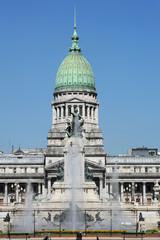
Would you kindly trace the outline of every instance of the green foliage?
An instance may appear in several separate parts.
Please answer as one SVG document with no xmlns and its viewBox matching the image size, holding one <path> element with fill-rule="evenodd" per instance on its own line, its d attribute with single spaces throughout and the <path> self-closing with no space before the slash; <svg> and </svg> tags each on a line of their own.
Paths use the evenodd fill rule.
<svg viewBox="0 0 160 240">
<path fill-rule="evenodd" d="M 107 230 L 88 230 L 86 231 L 82 231 L 80 232 L 85 233 L 89 234 L 87 233 L 93 233 L 91 234 L 96 233 L 94 234 L 101 233 L 124 233 L 127 231 L 123 230 L 111 230 L 113 231 Z M 57 233 L 68 234 L 75 234 L 79 231 L 68 231 L 70 230 L 66 231 L 50 230 L 47 231 L 47 230 L 43 231 L 36 231 L 36 234 L 48 233 L 52 233 L 59 234 Z"/>
</svg>

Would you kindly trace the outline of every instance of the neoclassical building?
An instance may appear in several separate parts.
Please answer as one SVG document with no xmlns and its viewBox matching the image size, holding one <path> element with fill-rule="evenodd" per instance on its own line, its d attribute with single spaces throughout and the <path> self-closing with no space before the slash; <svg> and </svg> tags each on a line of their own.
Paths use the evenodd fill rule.
<svg viewBox="0 0 160 240">
<path fill-rule="evenodd" d="M 48 145 L 43 149 L 12 149 L 12 153 L 7 153 L 0 152 L 0 206 L 3 213 L 0 217 L 2 226 L 4 214 L 8 212 L 14 215 L 14 211 L 22 212 L 27 200 L 26 194 L 32 189 L 33 195 L 33 211 L 39 211 L 40 209 L 45 217 L 49 211 L 59 213 L 69 208 L 69 199 L 66 194 L 70 189 L 70 182 L 66 183 L 67 179 L 66 171 L 69 154 L 68 146 L 74 145 L 74 138 L 68 136 L 66 130 L 73 120 L 73 112 L 77 109 L 84 122 L 78 153 L 83 164 L 83 170 L 84 180 L 82 188 L 84 193 L 83 207 L 80 202 L 79 207 L 86 211 L 90 212 L 96 219 L 96 211 L 109 212 L 111 208 L 112 202 L 118 201 L 121 210 L 128 213 L 134 218 L 135 226 L 138 221 L 138 216 L 141 211 L 146 218 L 146 228 L 151 225 L 155 226 L 159 218 L 159 201 L 160 189 L 159 185 L 160 179 L 160 156 L 157 149 L 147 148 L 143 147 L 129 150 L 126 155 L 116 156 L 111 156 L 104 152 L 103 139 L 102 133 L 99 127 L 98 114 L 99 104 L 96 91 L 94 75 L 91 67 L 87 60 L 82 56 L 81 49 L 78 44 L 79 40 L 76 30 L 76 23 L 74 23 L 74 32 L 72 38 L 72 45 L 69 49 L 69 54 L 63 61 L 60 66 L 57 73 L 54 94 L 54 100 L 51 104 L 52 108 L 52 126 L 48 133 Z M 151 224 L 149 219 L 152 217 L 154 219 Z M 90 180 L 87 174 L 90 173 Z"/>
</svg>

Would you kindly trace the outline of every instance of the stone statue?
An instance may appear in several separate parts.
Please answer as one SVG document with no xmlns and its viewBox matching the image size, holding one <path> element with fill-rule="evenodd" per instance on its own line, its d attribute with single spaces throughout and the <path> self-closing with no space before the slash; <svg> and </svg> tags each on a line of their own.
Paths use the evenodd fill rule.
<svg viewBox="0 0 160 240">
<path fill-rule="evenodd" d="M 87 162 L 85 165 L 85 177 L 87 181 L 92 181 L 93 179 L 93 173 L 89 168 L 89 166 Z"/>
<path fill-rule="evenodd" d="M 61 163 L 60 165 L 59 163 L 58 168 L 57 179 L 59 182 L 64 180 L 64 169 Z"/>
<path fill-rule="evenodd" d="M 96 221 L 102 221 L 105 220 L 100 217 L 100 212 L 98 212 L 95 216 Z"/>
<path fill-rule="evenodd" d="M 82 116 L 78 113 L 78 108 L 75 108 L 74 112 L 71 112 L 72 116 L 73 116 L 72 125 L 72 133 L 75 137 L 78 133 L 78 135 L 81 135 L 81 128 L 84 124 L 84 120 Z"/>
<path fill-rule="evenodd" d="M 139 221 L 144 221 L 145 219 L 142 215 L 141 211 L 139 214 Z"/>
<path fill-rule="evenodd" d="M 67 124 L 67 126 L 65 130 L 65 131 L 70 139 L 71 135 L 72 137 L 72 127 L 70 121 L 68 119 Z"/>
<path fill-rule="evenodd" d="M 77 137 L 82 137 L 82 127 L 84 124 L 84 120 L 82 116 L 78 113 L 78 108 L 75 108 L 73 113 L 72 111 L 71 113 L 73 117 L 72 122 L 71 124 L 70 121 L 67 121 L 67 126 L 65 130 L 66 134 L 67 132 L 68 137 L 74 136 Z"/>
<path fill-rule="evenodd" d="M 45 217 L 42 218 L 44 219 L 48 222 L 51 222 L 51 214 L 52 213 L 48 212 L 48 217 L 47 218 Z"/>
<path fill-rule="evenodd" d="M 94 217 L 90 214 L 86 213 L 85 216 L 86 221 L 91 222 L 95 221 L 94 220 Z"/>
<path fill-rule="evenodd" d="M 10 217 L 8 212 L 6 216 L 6 217 L 3 218 L 3 221 L 6 222 L 10 222 Z"/>
</svg>

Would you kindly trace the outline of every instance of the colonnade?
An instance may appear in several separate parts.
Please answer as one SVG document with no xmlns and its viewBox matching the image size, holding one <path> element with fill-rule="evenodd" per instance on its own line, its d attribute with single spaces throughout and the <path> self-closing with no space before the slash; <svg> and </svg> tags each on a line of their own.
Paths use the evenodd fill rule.
<svg viewBox="0 0 160 240">
<path fill-rule="evenodd" d="M 137 198 L 137 202 L 141 198 L 142 201 L 138 203 L 140 203 L 144 204 L 149 203 L 147 197 L 149 194 L 149 199 L 152 198 L 151 201 L 154 200 L 154 188 L 156 184 L 156 181 L 152 182 L 144 181 L 134 182 L 136 181 L 132 182 L 128 180 L 127 182 L 113 182 L 115 181 L 107 182 L 106 185 L 106 191 L 108 198 L 112 198 L 116 197 L 118 198 L 120 202 L 127 202 L 127 198 L 128 200 L 128 202 L 135 202 Z M 147 194 L 146 190 L 146 184 L 150 184 L 154 186 Z M 117 184 L 118 188 L 116 192 L 115 191 L 113 188 L 114 188 L 114 184 Z M 140 185 L 142 186 L 138 191 L 136 186 Z M 117 195 L 119 196 L 114 196 Z"/>
<path fill-rule="evenodd" d="M 16 183 L 11 182 L 7 182 L 3 183 L 4 189 L 4 191 L 2 191 L 2 188 L 0 193 L 1 201 L 3 200 L 3 203 L 7 204 L 11 202 L 12 197 L 14 197 L 14 201 L 19 202 L 20 202 L 20 194 L 22 199 L 22 194 L 24 197 L 25 193 L 26 193 L 30 191 L 30 185 L 31 187 L 33 183 L 34 184 L 36 185 L 36 192 L 33 188 L 33 193 L 43 194 L 45 190 L 44 189 L 44 183 L 40 182 L 35 183 L 37 182 L 26 183 L 19 181 L 14 182 Z M 22 193 L 21 190 L 21 188 L 25 189 L 25 192 Z M 13 186 L 13 187 L 10 186 L 14 185 Z M 0 184 L 2 184 L 1 182 Z"/>
<path fill-rule="evenodd" d="M 76 104 L 70 105 L 72 104 L 61 104 L 58 106 L 53 106 L 53 121 L 60 119 L 66 119 L 66 118 L 71 116 L 71 112 L 74 112 L 74 110 L 77 106 L 79 114 L 85 119 L 92 120 L 96 120 L 97 123 L 98 119 L 98 106 L 95 106 L 87 104 Z"/>
</svg>

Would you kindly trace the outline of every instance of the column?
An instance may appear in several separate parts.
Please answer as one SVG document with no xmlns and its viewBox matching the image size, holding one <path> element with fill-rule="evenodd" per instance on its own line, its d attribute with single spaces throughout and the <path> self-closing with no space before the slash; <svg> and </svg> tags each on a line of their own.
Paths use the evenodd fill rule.
<svg viewBox="0 0 160 240">
<path fill-rule="evenodd" d="M 38 194 L 41 194 L 41 183 L 38 183 Z"/>
<path fill-rule="evenodd" d="M 51 195 L 51 178 L 48 178 L 48 199 L 50 199 Z"/>
<path fill-rule="evenodd" d="M 66 109 L 66 120 L 68 116 L 68 104 L 65 105 Z"/>
<path fill-rule="evenodd" d="M 71 105 L 71 112 L 74 112 L 74 106 Z"/>
<path fill-rule="evenodd" d="M 57 121 L 59 118 L 59 107 L 57 107 Z"/>
<path fill-rule="evenodd" d="M 87 106 L 87 118 L 89 121 L 90 117 L 90 108 L 91 107 Z"/>
<path fill-rule="evenodd" d="M 131 201 L 133 204 L 135 199 L 134 198 L 135 186 L 134 188 L 135 182 L 132 182 L 131 187 Z"/>
<path fill-rule="evenodd" d="M 54 106 L 52 104 L 52 125 L 55 121 L 56 115 Z"/>
<path fill-rule="evenodd" d="M 95 110 L 95 119 L 98 124 L 98 105 Z"/>
<path fill-rule="evenodd" d="M 146 182 L 143 182 L 143 204 L 145 204 L 146 200 Z"/>
<path fill-rule="evenodd" d="M 85 105 L 83 103 L 82 108 L 82 115 L 85 120 Z"/>
<path fill-rule="evenodd" d="M 93 111 L 93 120 L 95 120 L 95 114 L 96 108 L 94 106 Z"/>
<path fill-rule="evenodd" d="M 123 197 L 124 187 L 124 183 L 121 182 L 120 185 L 120 201 L 123 202 L 124 201 Z"/>
<path fill-rule="evenodd" d="M 109 184 L 110 183 L 106 182 L 106 196 L 109 200 Z"/>
<path fill-rule="evenodd" d="M 91 107 L 91 117 L 93 123 L 93 107 Z"/>
<path fill-rule="evenodd" d="M 109 193 L 111 194 L 112 192 L 112 182 L 110 182 L 110 189 Z M 111 197 L 111 195 L 109 196 Z"/>
<path fill-rule="evenodd" d="M 5 192 L 4 203 L 6 203 L 7 205 L 8 201 L 8 183 L 5 183 Z"/>
<path fill-rule="evenodd" d="M 102 192 L 103 186 L 103 178 L 101 176 L 99 179 L 99 186 L 100 190 L 99 188 L 100 192 L 99 190 L 100 194 L 100 199 L 103 199 L 103 190 Z"/>
<path fill-rule="evenodd" d="M 45 186 L 45 184 L 46 183 L 42 182 L 42 192 L 43 196 L 46 196 L 47 194 Z"/>
<path fill-rule="evenodd" d="M 29 193 L 30 189 L 30 183 L 27 183 L 26 186 L 26 193 Z"/>
<path fill-rule="evenodd" d="M 15 196 L 16 194 L 16 201 L 18 204 L 19 200 L 19 183 L 16 183 Z"/>
</svg>

